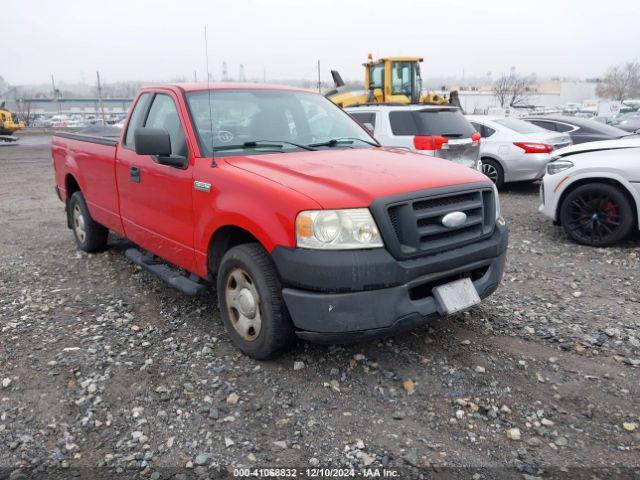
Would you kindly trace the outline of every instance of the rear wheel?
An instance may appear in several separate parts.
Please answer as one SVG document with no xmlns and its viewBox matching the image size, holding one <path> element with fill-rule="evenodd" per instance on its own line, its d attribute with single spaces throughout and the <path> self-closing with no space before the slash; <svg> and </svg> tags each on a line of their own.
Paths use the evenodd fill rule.
<svg viewBox="0 0 640 480">
<path fill-rule="evenodd" d="M 99 224 L 93 220 L 90 214 L 84 198 L 81 192 L 75 192 L 69 200 L 68 207 L 69 223 L 73 231 L 77 247 L 82 250 L 88 252 L 96 252 L 104 250 L 107 245 L 108 234 L 109 232 L 107 228 Z"/>
<path fill-rule="evenodd" d="M 217 294 L 220 313 L 228 333 L 234 344 L 245 354 L 256 359 L 266 359 L 275 357 L 291 345 L 295 337 L 292 323 L 281 294 L 282 287 L 272 262 L 267 252 L 257 242 L 237 246 L 229 250 L 222 259 L 217 276 Z"/>
<path fill-rule="evenodd" d="M 495 184 L 497 188 L 501 188 L 504 183 L 504 172 L 501 165 L 495 160 L 486 158 L 481 158 L 482 166 L 482 170 L 485 175 Z"/>
<path fill-rule="evenodd" d="M 615 244 L 629 235 L 634 223 L 632 207 L 627 197 L 617 188 L 611 185 L 602 183 L 593 183 L 580 186 L 568 194 L 561 205 L 560 218 L 563 227 L 570 238 L 581 244 L 600 247 Z"/>
</svg>

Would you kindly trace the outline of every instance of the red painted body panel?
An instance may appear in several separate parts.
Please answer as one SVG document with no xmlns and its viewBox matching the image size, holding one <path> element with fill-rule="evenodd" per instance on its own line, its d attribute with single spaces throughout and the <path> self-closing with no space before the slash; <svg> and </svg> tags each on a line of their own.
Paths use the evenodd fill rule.
<svg viewBox="0 0 640 480">
<path fill-rule="evenodd" d="M 271 179 L 292 189 L 302 192 L 315 200 L 327 209 L 341 208 L 368 207 L 375 199 L 391 195 L 439 187 L 473 182 L 486 181 L 486 177 L 478 171 L 441 159 L 413 153 L 403 149 L 369 148 L 360 149 L 342 149 L 292 153 L 229 157 L 225 159 L 228 163 L 243 169 Z"/>
<path fill-rule="evenodd" d="M 184 92 L 207 89 L 206 84 L 145 87 L 138 95 L 147 92 L 167 93 L 174 99 L 184 128 L 190 153 L 188 167 L 183 170 L 157 164 L 150 156 L 140 156 L 120 144 L 115 147 L 53 136 L 52 151 L 57 185 L 65 201 L 65 177 L 72 174 L 86 198 L 91 214 L 96 220 L 148 250 L 204 278 L 208 273 L 207 258 L 212 237 L 219 228 L 231 225 L 248 230 L 271 252 L 277 245 L 295 247 L 294 226 L 298 212 L 311 209 L 368 207 L 376 198 L 419 190 L 486 180 L 479 172 L 446 161 L 397 149 L 371 148 L 340 148 L 317 151 L 220 157 L 213 166 L 211 159 L 201 157 L 184 98 Z M 274 88 L 270 86 L 245 84 L 214 84 L 213 89 Z M 193 189 L 194 180 L 211 184 L 210 193 Z M 131 182 L 130 165 L 140 167 L 140 183 Z"/>
<path fill-rule="evenodd" d="M 120 144 L 116 156 L 116 178 L 120 196 L 122 220 L 126 236 L 136 244 L 189 271 L 194 271 L 194 238 L 193 234 L 194 214 L 192 201 L 194 152 L 197 146 L 190 128 L 182 96 L 167 88 L 158 88 L 151 91 L 170 95 L 176 104 L 182 125 L 187 134 L 187 143 L 189 147 L 189 166 L 184 170 L 158 164 L 150 155 L 137 155 L 135 151 Z M 133 165 L 140 169 L 140 183 L 133 182 L 130 177 L 130 169 Z M 142 93 L 151 89 L 143 89 Z"/>
<path fill-rule="evenodd" d="M 54 137 L 52 143 L 52 152 L 54 163 L 56 167 L 56 181 L 64 201 L 67 197 L 66 188 L 66 176 L 71 175 L 78 184 L 85 197 L 91 216 L 98 222 L 123 236 L 124 232 L 120 216 L 119 201 L 115 178 L 115 166 L 114 161 L 116 148 L 110 146 L 62 138 Z"/>
</svg>

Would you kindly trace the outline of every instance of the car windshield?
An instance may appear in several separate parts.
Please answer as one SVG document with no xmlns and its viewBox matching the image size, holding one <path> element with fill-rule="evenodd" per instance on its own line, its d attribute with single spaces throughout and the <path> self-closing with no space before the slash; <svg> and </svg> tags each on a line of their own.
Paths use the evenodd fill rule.
<svg viewBox="0 0 640 480">
<path fill-rule="evenodd" d="M 508 128 L 522 134 L 537 133 L 542 132 L 546 132 L 548 131 L 538 126 L 528 122 L 514 118 L 503 118 L 501 119 L 495 119 L 494 122 L 498 124 Z"/>
<path fill-rule="evenodd" d="M 275 151 L 289 151 L 312 150 L 318 148 L 370 148 L 374 139 L 350 117 L 334 104 L 318 94 L 291 90 L 259 89 L 213 90 L 187 93 L 186 97 L 199 139 L 202 155 L 233 155 L 251 153 L 271 153 Z M 347 138 L 353 140 L 349 142 L 331 142 L 333 140 Z"/>
</svg>

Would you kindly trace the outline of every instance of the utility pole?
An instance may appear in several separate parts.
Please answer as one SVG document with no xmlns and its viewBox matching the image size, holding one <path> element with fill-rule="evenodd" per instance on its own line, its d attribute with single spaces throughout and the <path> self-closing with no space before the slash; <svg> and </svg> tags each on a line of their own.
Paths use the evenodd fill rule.
<svg viewBox="0 0 640 480">
<path fill-rule="evenodd" d="M 266 67 L 263 67 L 263 83 L 266 83 L 267 81 Z"/>
<path fill-rule="evenodd" d="M 317 83 L 318 93 L 321 93 L 321 67 L 320 60 L 318 60 L 317 65 L 317 69 L 318 79 Z"/>
<path fill-rule="evenodd" d="M 222 64 L 222 80 L 223 82 L 227 82 L 229 79 L 228 74 L 227 65 L 226 61 L 223 61 Z"/>
<path fill-rule="evenodd" d="M 103 127 L 106 123 L 105 118 L 104 108 L 102 100 L 102 94 L 100 78 L 99 71 L 96 71 L 97 77 L 97 83 L 98 95 L 100 111 L 101 111 L 102 123 Z"/>
<path fill-rule="evenodd" d="M 194 82 L 197 82 L 197 72 L 198 71 L 194 70 Z"/>
<path fill-rule="evenodd" d="M 56 101 L 57 105 L 58 114 L 61 114 L 61 108 L 59 91 L 56 88 L 55 83 L 54 76 L 52 73 L 51 77 L 53 93 L 54 100 Z"/>
</svg>

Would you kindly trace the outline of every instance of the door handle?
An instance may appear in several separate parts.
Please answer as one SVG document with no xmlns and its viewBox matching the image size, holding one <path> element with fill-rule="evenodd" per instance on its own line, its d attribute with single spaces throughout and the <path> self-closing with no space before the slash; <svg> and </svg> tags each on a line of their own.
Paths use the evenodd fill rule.
<svg viewBox="0 0 640 480">
<path fill-rule="evenodd" d="M 132 182 L 136 183 L 140 183 L 140 168 L 134 165 L 130 165 L 130 178 Z"/>
</svg>

